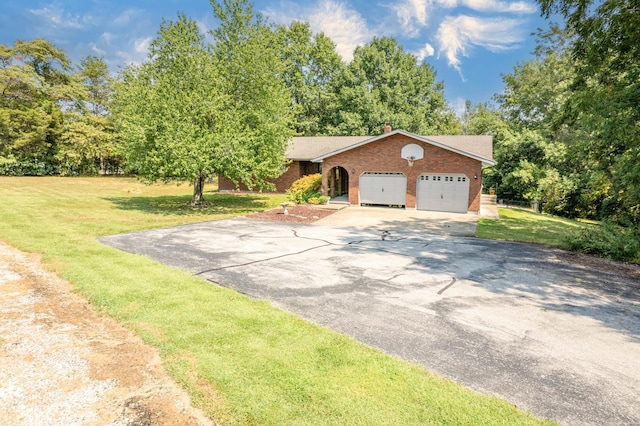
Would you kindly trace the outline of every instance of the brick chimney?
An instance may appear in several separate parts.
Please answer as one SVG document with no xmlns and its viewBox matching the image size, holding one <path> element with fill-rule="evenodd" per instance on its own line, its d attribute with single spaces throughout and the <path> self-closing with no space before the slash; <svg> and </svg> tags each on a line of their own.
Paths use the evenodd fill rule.
<svg viewBox="0 0 640 426">
<path fill-rule="evenodd" d="M 392 131 L 392 127 L 391 126 L 389 123 L 385 123 L 385 127 L 384 128 L 383 133 L 390 133 Z"/>
</svg>

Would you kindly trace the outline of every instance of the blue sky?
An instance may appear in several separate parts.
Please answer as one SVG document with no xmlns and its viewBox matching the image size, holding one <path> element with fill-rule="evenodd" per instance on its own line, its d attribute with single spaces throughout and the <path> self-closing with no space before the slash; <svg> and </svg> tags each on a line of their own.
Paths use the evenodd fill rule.
<svg viewBox="0 0 640 426">
<path fill-rule="evenodd" d="M 255 0 L 254 10 L 262 13 L 273 23 L 288 24 L 295 19 L 309 22 L 314 32 L 323 32 L 336 43 L 338 52 L 346 61 L 350 60 L 355 47 L 366 43 L 376 36 L 393 36 L 409 51 L 433 66 L 445 86 L 445 94 L 450 105 L 459 111 L 466 98 L 474 103 L 490 101 L 493 94 L 502 92 L 503 85 L 500 74 L 509 73 L 517 63 L 530 59 L 536 41 L 532 34 L 538 27 L 547 28 L 548 24 L 540 17 L 538 5 L 532 0 L 314 0 L 302 1 L 276 0 Z M 217 25 L 208 0 L 158 1 L 90 0 L 59 1 L 15 0 L 0 0 L 0 44 L 11 44 L 17 39 L 29 40 L 42 36 L 66 51 L 75 65 L 86 55 L 103 56 L 113 73 L 126 64 L 144 62 L 149 42 L 155 37 L 163 17 L 174 21 L 179 11 L 197 21 L 204 32 Z"/>
</svg>

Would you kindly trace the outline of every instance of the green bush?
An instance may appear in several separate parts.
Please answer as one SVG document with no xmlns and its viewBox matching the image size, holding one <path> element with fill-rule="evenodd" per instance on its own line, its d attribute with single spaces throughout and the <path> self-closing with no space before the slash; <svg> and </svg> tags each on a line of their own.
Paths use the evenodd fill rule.
<svg viewBox="0 0 640 426">
<path fill-rule="evenodd" d="M 640 229 L 631 227 L 629 228 L 622 227 L 611 221 L 604 221 L 599 225 L 586 228 L 579 233 L 568 237 L 566 240 L 568 248 L 572 250 L 607 258 L 617 260 L 640 263 Z"/>
<path fill-rule="evenodd" d="M 307 203 L 311 199 L 320 199 L 321 195 L 320 191 L 322 180 L 321 174 L 313 174 L 311 175 L 303 176 L 294 182 L 287 192 L 289 200 L 296 203 Z"/>
<path fill-rule="evenodd" d="M 310 204 L 317 204 L 315 205 L 325 204 L 328 202 L 329 198 L 330 197 L 324 196 L 320 196 L 318 197 L 311 197 L 306 201 Z"/>
<path fill-rule="evenodd" d="M 5 176 L 37 176 L 54 175 L 58 173 L 54 165 L 44 162 L 35 160 L 24 161 L 20 161 L 12 157 L 5 158 L 0 156 L 0 175 Z"/>
</svg>

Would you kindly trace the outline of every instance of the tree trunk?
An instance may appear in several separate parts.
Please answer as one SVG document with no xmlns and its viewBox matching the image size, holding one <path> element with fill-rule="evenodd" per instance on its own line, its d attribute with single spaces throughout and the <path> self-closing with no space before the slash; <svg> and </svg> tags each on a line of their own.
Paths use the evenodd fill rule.
<svg viewBox="0 0 640 426">
<path fill-rule="evenodd" d="M 205 180 L 205 176 L 199 175 L 194 182 L 194 187 L 193 196 L 191 202 L 191 206 L 199 206 L 204 202 L 203 191 Z"/>
</svg>

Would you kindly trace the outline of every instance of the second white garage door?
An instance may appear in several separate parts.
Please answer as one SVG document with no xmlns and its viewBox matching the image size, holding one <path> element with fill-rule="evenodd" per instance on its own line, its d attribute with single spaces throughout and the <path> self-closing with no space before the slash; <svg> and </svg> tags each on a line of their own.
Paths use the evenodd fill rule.
<svg viewBox="0 0 640 426">
<path fill-rule="evenodd" d="M 394 205 L 406 205 L 406 176 L 401 173 L 375 172 L 364 172 L 359 179 L 360 203 L 365 204 Z"/>
<path fill-rule="evenodd" d="M 416 209 L 421 210 L 466 213 L 468 208 L 469 186 L 469 179 L 463 174 L 423 174 L 418 178 L 417 187 L 417 194 Z"/>
</svg>

